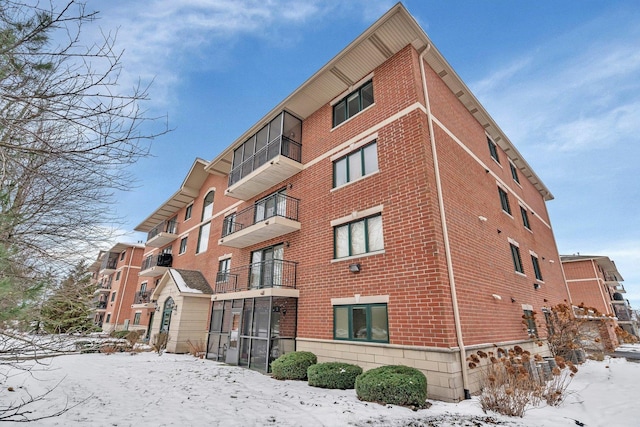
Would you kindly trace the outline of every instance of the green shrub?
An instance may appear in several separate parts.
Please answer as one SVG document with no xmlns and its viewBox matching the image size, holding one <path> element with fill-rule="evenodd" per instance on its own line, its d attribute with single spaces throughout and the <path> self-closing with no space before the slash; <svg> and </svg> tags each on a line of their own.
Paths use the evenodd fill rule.
<svg viewBox="0 0 640 427">
<path fill-rule="evenodd" d="M 316 355 L 310 352 L 301 351 L 297 352 L 286 353 L 271 363 L 272 376 L 276 379 L 283 380 L 305 380 L 307 377 L 307 369 L 312 365 L 317 363 L 317 359 Z"/>
<path fill-rule="evenodd" d="M 427 380 L 423 373 L 414 368 L 399 365 L 397 366 L 384 366 L 370 370 L 357 377 L 355 384 L 356 394 L 360 400 L 387 404 L 391 404 L 421 408 L 426 407 L 427 389 Z"/>
<path fill-rule="evenodd" d="M 363 372 L 362 368 L 356 365 L 336 362 L 315 364 L 310 366 L 307 371 L 308 382 L 311 386 L 334 389 L 354 389 L 356 377 Z"/>
</svg>

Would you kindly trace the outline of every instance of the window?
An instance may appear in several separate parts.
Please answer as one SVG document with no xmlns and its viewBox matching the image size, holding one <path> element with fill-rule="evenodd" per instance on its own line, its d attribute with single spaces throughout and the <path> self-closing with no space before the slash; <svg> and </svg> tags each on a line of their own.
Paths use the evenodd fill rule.
<svg viewBox="0 0 640 427">
<path fill-rule="evenodd" d="M 187 237 L 183 237 L 180 242 L 179 254 L 182 254 L 186 252 L 187 244 Z"/>
<path fill-rule="evenodd" d="M 487 139 L 489 150 L 491 156 L 496 162 L 500 163 L 497 147 L 497 146 L 488 136 Z"/>
<path fill-rule="evenodd" d="M 510 166 L 511 174 L 513 179 L 516 183 L 520 184 L 519 178 L 518 174 L 517 169 L 514 164 L 510 162 Z"/>
<path fill-rule="evenodd" d="M 196 254 L 201 253 L 207 250 L 209 238 L 210 230 L 211 223 L 206 223 L 200 227 L 197 247 Z"/>
<path fill-rule="evenodd" d="M 355 91 L 351 93 L 333 106 L 333 126 L 335 127 L 353 116 L 373 104 L 374 100 L 373 87 L 372 81 L 369 81 Z"/>
<path fill-rule="evenodd" d="M 108 323 L 110 322 L 111 314 L 109 314 L 111 313 L 107 314 L 105 322 Z"/>
<path fill-rule="evenodd" d="M 235 232 L 236 220 L 236 214 L 234 213 L 224 218 L 223 224 L 222 237 L 228 236 L 229 235 Z"/>
<path fill-rule="evenodd" d="M 530 230 L 531 230 L 530 224 L 527 211 L 524 207 L 520 206 L 520 210 L 524 227 Z"/>
<path fill-rule="evenodd" d="M 211 191 L 204 197 L 204 202 L 201 221 L 202 220 L 203 221 L 211 217 L 213 213 L 213 204 L 215 191 Z"/>
<path fill-rule="evenodd" d="M 535 323 L 535 318 L 534 314 L 532 310 L 525 310 L 527 309 L 523 310 L 524 313 L 522 317 L 527 328 L 527 332 L 528 334 L 531 338 L 538 337 L 538 333 L 536 324 Z"/>
<path fill-rule="evenodd" d="M 333 188 L 338 187 L 346 183 L 354 181 L 361 177 L 372 173 L 378 171 L 377 144 L 374 140 L 374 142 L 363 147 L 333 162 Z"/>
<path fill-rule="evenodd" d="M 508 195 L 502 188 L 498 187 L 498 190 L 501 204 L 502 210 L 508 213 L 509 214 L 511 214 L 511 212 Z"/>
<path fill-rule="evenodd" d="M 259 288 L 269 288 L 282 285 L 283 273 L 286 277 L 284 258 L 284 244 L 277 245 L 268 247 L 255 251 L 254 250 L 251 254 L 250 288 L 254 289 Z"/>
<path fill-rule="evenodd" d="M 354 340 L 384 342 L 389 342 L 387 304 L 361 304 L 359 305 L 346 305 L 334 306 L 334 339 L 339 340 Z"/>
<path fill-rule="evenodd" d="M 117 271 L 116 274 L 116 276 L 115 280 L 117 281 L 119 280 L 121 275 L 121 271 Z"/>
<path fill-rule="evenodd" d="M 517 272 L 524 274 L 524 271 L 521 258 L 520 253 L 519 247 L 510 242 L 510 246 L 512 258 L 515 270 Z"/>
<path fill-rule="evenodd" d="M 109 301 L 113 302 L 115 301 L 116 293 L 117 292 L 113 292 L 111 295 L 111 300 Z"/>
<path fill-rule="evenodd" d="M 120 255 L 120 261 L 123 261 L 125 259 L 126 251 L 123 251 Z"/>
<path fill-rule="evenodd" d="M 551 336 L 555 334 L 554 323 L 554 319 L 556 318 L 556 314 L 551 312 L 552 311 L 548 308 L 543 308 L 542 311 L 545 318 L 545 322 L 548 336 Z"/>
<path fill-rule="evenodd" d="M 147 288 L 147 282 L 143 282 L 140 287 L 140 291 L 141 293 L 146 292 Z"/>
<path fill-rule="evenodd" d="M 254 216 L 254 222 L 256 223 L 275 216 L 281 216 L 286 217 L 287 211 L 286 202 L 287 204 L 286 189 L 282 189 L 256 202 L 254 206 L 255 211 Z"/>
<path fill-rule="evenodd" d="M 135 313 L 134 315 L 133 324 L 135 325 L 140 325 L 141 313 Z"/>
<path fill-rule="evenodd" d="M 192 204 L 188 206 L 187 205 L 185 212 L 185 217 L 184 219 L 185 221 L 191 218 L 192 214 L 193 204 Z"/>
<path fill-rule="evenodd" d="M 335 227 L 334 230 L 334 258 L 340 258 L 378 251 L 384 249 L 383 241 L 382 218 L 380 214 Z"/>
<path fill-rule="evenodd" d="M 217 275 L 216 280 L 216 282 L 227 282 L 228 280 L 229 273 L 231 261 L 231 258 L 227 258 L 219 261 L 219 266 Z"/>
<path fill-rule="evenodd" d="M 543 281 L 543 278 L 541 272 L 538 258 L 534 255 L 532 253 L 531 258 L 535 276 L 537 280 Z"/>
</svg>

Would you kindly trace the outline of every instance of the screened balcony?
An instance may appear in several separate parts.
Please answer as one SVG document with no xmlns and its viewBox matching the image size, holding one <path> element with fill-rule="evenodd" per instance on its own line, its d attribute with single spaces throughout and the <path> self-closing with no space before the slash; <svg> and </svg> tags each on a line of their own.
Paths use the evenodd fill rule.
<svg viewBox="0 0 640 427">
<path fill-rule="evenodd" d="M 301 143 L 302 121 L 287 112 L 283 111 L 255 134 L 250 137 L 240 146 L 234 150 L 231 172 L 230 171 L 228 187 L 224 194 L 237 199 L 247 200 L 261 193 L 296 174 L 302 170 L 301 157 Z"/>
<path fill-rule="evenodd" d="M 240 292 L 254 289 L 275 288 L 285 288 L 296 289 L 297 262 L 273 259 L 250 264 L 223 272 L 217 274 L 216 280 L 215 293 L 221 293 Z"/>
<path fill-rule="evenodd" d="M 219 245 L 239 248 L 243 248 L 299 230 L 302 226 L 298 220 L 298 210 L 299 200 L 281 193 L 275 193 L 257 202 L 251 206 L 237 213 L 225 218 L 221 237 L 218 242 Z"/>
<path fill-rule="evenodd" d="M 163 275 L 172 265 L 172 254 L 163 253 L 156 255 L 150 255 L 143 260 L 140 271 L 139 276 L 153 277 Z"/>
<path fill-rule="evenodd" d="M 177 232 L 177 222 L 176 218 L 171 218 L 173 219 L 163 221 L 155 227 L 148 233 L 146 245 L 152 247 L 162 247 L 174 241 L 178 237 Z"/>
<path fill-rule="evenodd" d="M 105 252 L 102 261 L 101 266 L 99 272 L 101 274 L 108 274 L 112 273 L 116 270 L 118 261 L 120 254 L 113 252 Z"/>
</svg>

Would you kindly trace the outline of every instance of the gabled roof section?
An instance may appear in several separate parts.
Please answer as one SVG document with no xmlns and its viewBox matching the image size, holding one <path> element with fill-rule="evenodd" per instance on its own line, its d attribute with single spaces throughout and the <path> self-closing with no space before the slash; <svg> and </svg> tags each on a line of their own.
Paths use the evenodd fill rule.
<svg viewBox="0 0 640 427">
<path fill-rule="evenodd" d="M 197 158 L 194 162 L 179 190 L 177 191 L 155 211 L 134 229 L 135 231 L 148 232 L 163 221 L 167 220 L 173 217 L 177 211 L 191 203 L 198 195 L 201 187 L 209 174 L 205 170 L 207 163 L 204 159 Z"/>
<path fill-rule="evenodd" d="M 429 49 L 425 59 L 493 139 L 506 153 L 523 174 L 538 190 L 545 200 L 553 199 L 552 195 L 504 133 L 436 48 L 424 31 L 401 3 L 399 2 L 298 88 L 237 139 L 226 149 L 208 164 L 206 170 L 211 173 L 226 175 L 230 172 L 233 150 L 283 110 L 287 110 L 303 120 L 341 94 L 354 89 L 353 85 L 402 49 L 410 44 L 419 52 Z"/>
<path fill-rule="evenodd" d="M 597 263 L 600 267 L 606 274 L 610 278 L 614 278 L 619 282 L 624 281 L 615 264 L 616 263 L 607 256 L 593 255 L 561 255 L 560 258 L 562 263 L 575 262 L 579 261 L 592 260 Z"/>
<path fill-rule="evenodd" d="M 156 300 L 158 297 L 162 289 L 170 283 L 173 283 L 177 288 L 180 294 L 185 295 L 210 295 L 214 292 L 200 271 L 169 268 L 163 276 L 152 294 L 151 299 Z"/>
</svg>

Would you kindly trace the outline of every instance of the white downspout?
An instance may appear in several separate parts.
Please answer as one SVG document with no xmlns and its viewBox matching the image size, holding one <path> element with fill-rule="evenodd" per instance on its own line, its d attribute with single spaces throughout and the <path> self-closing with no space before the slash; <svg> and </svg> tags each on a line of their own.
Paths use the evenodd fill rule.
<svg viewBox="0 0 640 427">
<path fill-rule="evenodd" d="M 424 57 L 432 47 L 429 43 L 419 57 L 421 74 L 429 129 L 429 135 L 433 157 L 436 185 L 443 236 L 448 275 L 453 308 L 454 319 L 456 335 L 460 354 L 460 360 L 464 393 L 464 399 L 470 399 L 470 393 L 468 376 L 466 362 L 466 352 L 463 340 L 457 297 L 449 240 L 440 175 L 433 126 L 429 97 L 424 66 Z"/>
</svg>

